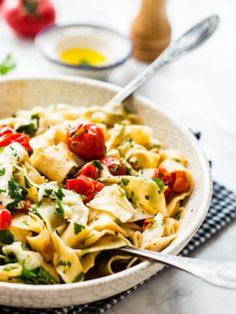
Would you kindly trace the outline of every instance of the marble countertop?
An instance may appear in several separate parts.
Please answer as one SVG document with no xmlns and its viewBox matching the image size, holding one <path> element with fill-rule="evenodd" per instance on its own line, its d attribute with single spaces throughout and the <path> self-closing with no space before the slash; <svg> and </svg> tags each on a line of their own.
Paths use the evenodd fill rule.
<svg viewBox="0 0 236 314">
<path fill-rule="evenodd" d="M 219 29 L 213 38 L 204 46 L 173 64 L 161 70 L 140 92 L 164 107 L 170 112 L 184 125 L 202 133 L 201 143 L 208 158 L 213 161 L 213 177 L 236 192 L 236 103 L 235 99 L 236 65 L 235 59 L 236 53 L 235 31 L 236 27 L 236 2 L 232 0 L 196 0 L 168 0 L 168 12 L 175 37 L 192 24 L 205 16 L 216 13 L 220 15 L 221 21 Z M 152 314 L 212 314 L 234 314 L 236 310 L 236 291 L 230 291 L 213 287 L 201 281 L 179 271 L 169 269 L 160 273 L 121 302 L 109 310 L 108 314 L 141 314 L 145 313 Z M 58 10 L 58 22 L 91 22 L 108 26 L 127 34 L 131 23 L 140 4 L 139 0 L 126 1 L 122 0 L 108 0 L 88 0 L 55 0 Z M 9 76 L 45 74 L 54 74 L 59 72 L 50 67 L 43 59 L 35 49 L 31 41 L 20 39 L 14 36 L 9 28 L 0 19 L 0 40 L 1 46 L 0 57 L 7 52 L 12 52 L 17 60 L 17 69 Z M 223 261 L 236 261 L 236 223 L 234 222 L 205 244 L 192 255 L 201 258 Z M 146 66 L 131 59 L 126 65 L 112 73 L 109 81 L 119 85 L 124 85 Z"/>
</svg>

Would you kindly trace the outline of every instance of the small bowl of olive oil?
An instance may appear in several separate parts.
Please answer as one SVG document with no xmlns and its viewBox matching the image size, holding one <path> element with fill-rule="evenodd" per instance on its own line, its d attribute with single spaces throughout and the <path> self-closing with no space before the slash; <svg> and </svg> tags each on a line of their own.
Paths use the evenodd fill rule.
<svg viewBox="0 0 236 314">
<path fill-rule="evenodd" d="M 105 79 L 112 70 L 122 65 L 128 60 L 132 53 L 132 45 L 130 40 L 126 36 L 122 35 L 117 32 L 102 26 L 81 24 L 71 24 L 69 25 L 55 25 L 41 31 L 36 37 L 35 42 L 36 46 L 44 57 L 53 64 L 60 67 L 60 72 L 101 79 Z"/>
</svg>

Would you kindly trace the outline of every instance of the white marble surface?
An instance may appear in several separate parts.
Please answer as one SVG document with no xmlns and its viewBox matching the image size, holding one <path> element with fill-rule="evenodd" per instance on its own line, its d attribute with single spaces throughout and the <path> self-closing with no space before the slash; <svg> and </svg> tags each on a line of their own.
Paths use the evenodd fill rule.
<svg viewBox="0 0 236 314">
<path fill-rule="evenodd" d="M 194 22 L 212 13 L 218 13 L 221 18 L 220 28 L 212 39 L 203 47 L 161 71 L 140 92 L 163 106 L 173 114 L 185 125 L 203 132 L 201 143 L 207 155 L 213 162 L 213 175 L 215 179 L 236 191 L 236 169 L 235 165 L 236 155 L 236 108 L 235 93 L 236 71 L 236 42 L 235 38 L 236 20 L 236 0 L 169 0 L 168 9 L 170 20 L 173 27 L 173 36 L 179 34 Z M 229 291 L 212 287 L 179 271 L 168 269 L 152 279 L 123 301 L 108 311 L 109 314 L 133 313 L 138 314 L 173 314 L 212 314 L 234 314 L 236 310 L 236 291 Z M 140 2 L 139 0 L 55 0 L 58 10 L 58 22 L 91 22 L 109 26 L 127 34 L 132 20 L 136 13 Z M 0 56 L 7 52 L 12 52 L 17 60 L 17 69 L 9 76 L 63 73 L 49 66 L 34 48 L 31 41 L 19 39 L 13 35 L 10 29 L 0 19 Z M 196 251 L 193 255 L 197 257 L 222 261 L 236 261 L 236 222 L 231 225 L 221 232 L 200 249 Z M 122 68 L 114 72 L 109 80 L 122 86 L 140 71 L 145 66 L 132 60 Z"/>
</svg>

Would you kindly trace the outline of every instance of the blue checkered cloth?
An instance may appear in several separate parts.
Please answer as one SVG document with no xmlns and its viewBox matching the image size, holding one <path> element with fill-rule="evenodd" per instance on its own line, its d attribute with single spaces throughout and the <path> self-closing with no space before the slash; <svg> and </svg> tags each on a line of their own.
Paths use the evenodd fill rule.
<svg viewBox="0 0 236 314">
<path fill-rule="evenodd" d="M 183 250 L 181 254 L 185 256 L 204 243 L 233 220 L 236 218 L 236 194 L 214 181 L 212 202 L 204 222 L 193 238 Z M 110 308 L 125 298 L 140 286 L 146 282 L 144 282 L 124 292 L 104 300 L 88 304 L 57 309 L 33 309 L 17 308 L 2 306 L 0 306 L 0 313 L 3 314 L 42 314 L 76 314 L 80 313 L 85 314 L 98 314 L 106 312 Z"/>
</svg>

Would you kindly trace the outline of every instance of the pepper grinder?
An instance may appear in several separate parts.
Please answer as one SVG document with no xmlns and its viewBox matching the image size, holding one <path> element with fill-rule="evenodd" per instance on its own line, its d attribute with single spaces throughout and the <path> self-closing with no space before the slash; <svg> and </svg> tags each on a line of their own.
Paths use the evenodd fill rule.
<svg viewBox="0 0 236 314">
<path fill-rule="evenodd" d="M 138 59 L 142 61 L 151 62 L 169 45 L 171 37 L 171 30 L 169 22 L 166 13 L 166 0 L 142 0 L 141 8 L 132 25 L 131 30 L 131 37 L 134 47 L 133 56 Z"/>
</svg>

